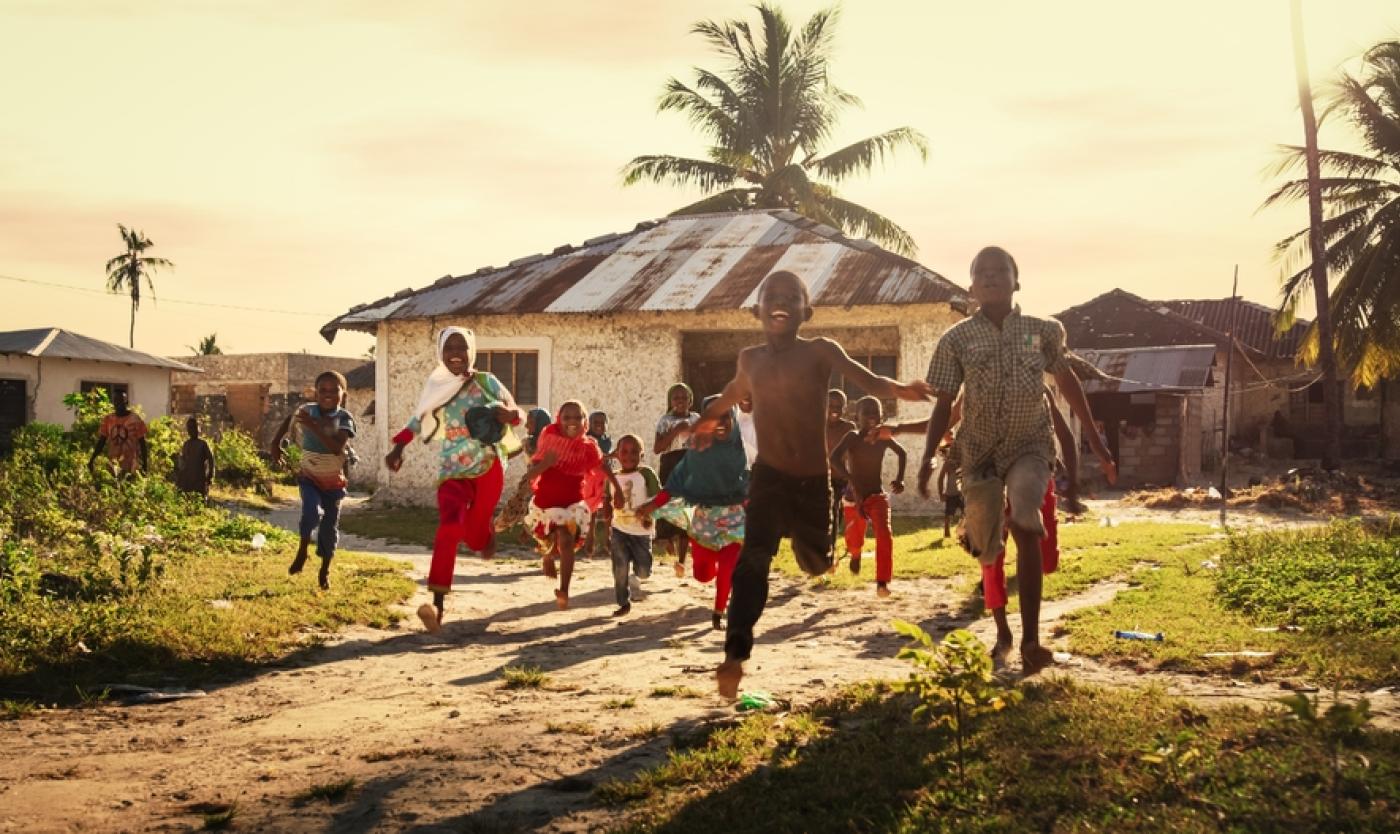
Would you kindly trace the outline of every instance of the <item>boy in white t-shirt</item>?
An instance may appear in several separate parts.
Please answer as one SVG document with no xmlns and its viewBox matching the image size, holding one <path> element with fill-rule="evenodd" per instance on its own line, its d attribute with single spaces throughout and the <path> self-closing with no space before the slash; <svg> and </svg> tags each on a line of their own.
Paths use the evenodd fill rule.
<svg viewBox="0 0 1400 834">
<path fill-rule="evenodd" d="M 617 607 L 612 616 L 624 616 L 630 612 L 633 598 L 640 594 L 640 580 L 650 577 L 652 565 L 652 542 L 654 531 L 651 520 L 638 517 L 634 509 L 645 504 L 660 491 L 660 483 L 654 470 L 640 464 L 644 451 L 642 442 L 637 436 L 628 434 L 618 440 L 615 456 L 620 469 L 615 475 L 620 489 L 613 496 L 614 511 L 610 539 L 610 547 Z"/>
</svg>

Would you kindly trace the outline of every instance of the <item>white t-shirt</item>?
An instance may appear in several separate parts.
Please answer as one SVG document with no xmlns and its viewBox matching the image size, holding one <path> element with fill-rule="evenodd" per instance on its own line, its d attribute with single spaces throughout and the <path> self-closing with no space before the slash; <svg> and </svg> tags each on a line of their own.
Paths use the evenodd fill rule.
<svg viewBox="0 0 1400 834">
<path fill-rule="evenodd" d="M 757 436 L 752 414 L 739 410 L 737 420 L 746 456 L 751 469 L 755 462 L 758 454 Z"/>
<path fill-rule="evenodd" d="M 691 412 L 683 417 L 667 412 L 659 420 L 656 429 L 658 435 L 664 434 L 677 425 L 693 426 L 701 418 L 697 412 Z M 689 448 L 691 431 L 681 431 L 674 439 L 668 449 L 659 451 L 658 454 L 663 454 L 667 452 Z"/>
<path fill-rule="evenodd" d="M 640 469 L 629 472 L 617 472 L 616 477 L 625 499 L 624 508 L 615 508 L 612 521 L 613 528 L 629 535 L 650 537 L 654 535 L 654 523 L 645 527 L 634 512 L 635 508 L 650 501 L 646 479 Z"/>
</svg>

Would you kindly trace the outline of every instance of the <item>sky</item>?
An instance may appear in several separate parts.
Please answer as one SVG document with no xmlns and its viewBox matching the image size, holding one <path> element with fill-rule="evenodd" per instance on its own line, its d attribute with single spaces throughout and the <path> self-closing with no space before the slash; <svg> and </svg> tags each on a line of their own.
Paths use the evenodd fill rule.
<svg viewBox="0 0 1400 834">
<path fill-rule="evenodd" d="M 302 351 L 352 356 L 366 352 L 373 338 L 345 331 L 328 345 L 317 330 L 352 305 L 657 219 L 700 194 L 663 185 L 621 186 L 620 166 L 640 153 L 703 156 L 703 143 L 680 115 L 656 113 L 663 82 L 720 63 L 689 27 L 702 19 L 757 18 L 749 2 L 532 0 L 528 3 L 347 0 L 247 1 L 0 0 L 0 311 L 0 331 L 53 325 L 126 345 L 130 299 L 104 294 L 104 263 L 123 249 L 117 223 L 140 229 L 175 267 L 155 274 L 155 299 L 146 292 L 135 324 L 138 350 L 178 356 L 211 332 L 226 352 Z M 920 262 L 962 285 L 975 250 L 993 242 L 1012 250 L 1021 266 L 1023 309 L 1046 316 L 1117 287 L 1151 298 L 1224 297 L 1237 264 L 1242 296 L 1276 303 L 1280 273 L 1272 243 L 1307 224 L 1305 204 L 1259 211 L 1281 143 L 1302 143 L 1286 0 L 1182 0 L 1172 3 L 886 0 L 844 4 L 837 28 L 831 80 L 864 101 L 842 115 L 831 148 L 906 124 L 929 137 L 927 162 L 908 152 L 839 192 L 892 218 L 913 233 Z M 1400 36 L 1400 4 L 1390 0 L 1304 0 L 1310 74 L 1319 92 L 1374 42 Z M 1356 150 L 1356 139 L 1339 119 L 1323 124 L 1322 146 Z M 830 3 L 788 1 L 780 6 L 797 23 Z"/>
</svg>

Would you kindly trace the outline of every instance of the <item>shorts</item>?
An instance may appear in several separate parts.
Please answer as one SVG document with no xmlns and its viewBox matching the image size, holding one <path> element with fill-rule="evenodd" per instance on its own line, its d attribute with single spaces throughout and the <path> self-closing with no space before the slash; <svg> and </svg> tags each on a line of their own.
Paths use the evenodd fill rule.
<svg viewBox="0 0 1400 834">
<path fill-rule="evenodd" d="M 965 543 L 971 553 L 984 565 L 994 564 L 1003 549 L 1003 525 L 1008 514 L 1012 525 L 1042 538 L 1047 535 L 1041 515 L 1041 506 L 1050 474 L 1049 463 L 1039 456 L 1025 455 L 1011 464 L 1004 479 L 985 469 L 972 471 L 963 479 L 962 490 L 965 504 L 964 519 Z"/>
</svg>

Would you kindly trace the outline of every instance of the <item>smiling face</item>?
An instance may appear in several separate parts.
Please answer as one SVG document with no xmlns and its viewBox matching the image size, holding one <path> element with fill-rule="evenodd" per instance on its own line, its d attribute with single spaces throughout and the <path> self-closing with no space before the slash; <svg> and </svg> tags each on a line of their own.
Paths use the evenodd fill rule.
<svg viewBox="0 0 1400 834">
<path fill-rule="evenodd" d="M 688 415 L 692 402 L 692 398 L 690 393 L 687 389 L 680 386 L 673 386 L 668 395 L 668 400 L 671 414 L 678 416 L 684 416 Z"/>
<path fill-rule="evenodd" d="M 1017 286 L 1017 271 L 1013 262 L 1007 253 L 994 249 L 988 249 L 979 253 L 972 265 L 972 274 L 971 295 L 980 305 L 1005 305 L 1010 303 Z"/>
<path fill-rule="evenodd" d="M 442 361 L 449 371 L 455 375 L 461 375 L 467 373 L 470 369 L 470 363 L 469 350 L 466 339 L 459 333 L 452 333 L 443 344 Z"/>
<path fill-rule="evenodd" d="M 627 437 L 620 441 L 616 449 L 616 458 L 622 470 L 628 472 L 634 471 L 639 467 L 642 453 L 640 444 L 635 438 Z"/>
<path fill-rule="evenodd" d="M 857 413 L 860 430 L 865 431 L 878 427 L 882 421 L 882 411 L 881 404 L 877 401 L 862 401 Z"/>
<path fill-rule="evenodd" d="M 829 392 L 828 397 L 827 419 L 829 423 L 835 423 L 841 421 L 847 404 L 846 398 L 839 392 Z"/>
<path fill-rule="evenodd" d="M 343 389 L 333 377 L 323 377 L 316 384 L 316 402 L 324 414 L 339 409 L 343 393 Z"/>
<path fill-rule="evenodd" d="M 562 431 L 566 437 L 575 438 L 583 433 L 585 417 L 581 408 L 577 404 L 568 403 L 561 408 L 559 419 Z"/>
<path fill-rule="evenodd" d="M 755 312 L 766 335 L 790 337 L 796 334 L 800 325 L 811 317 L 812 311 L 806 286 L 796 275 L 788 272 L 777 272 L 768 276 L 763 282 Z"/>
<path fill-rule="evenodd" d="M 607 415 L 601 412 L 596 412 L 589 416 L 588 427 L 589 433 L 600 437 L 606 434 L 607 428 Z"/>
</svg>

